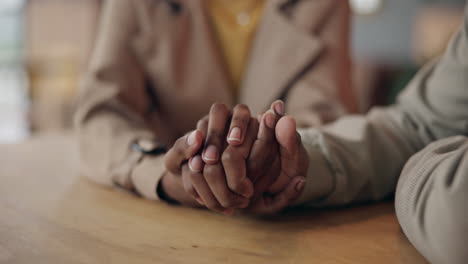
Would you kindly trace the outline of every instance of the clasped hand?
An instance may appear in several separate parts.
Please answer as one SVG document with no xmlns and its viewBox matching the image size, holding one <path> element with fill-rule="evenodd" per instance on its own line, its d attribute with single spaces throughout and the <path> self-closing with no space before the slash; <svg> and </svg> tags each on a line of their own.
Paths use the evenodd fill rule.
<svg viewBox="0 0 468 264">
<path fill-rule="evenodd" d="M 255 118 L 251 116 L 250 111 L 246 105 L 237 105 L 232 111 L 223 104 L 214 104 L 211 108 L 209 115 L 198 122 L 197 129 L 178 139 L 165 156 L 165 165 L 168 171 L 164 176 L 161 183 L 161 189 L 165 196 L 182 204 L 190 206 L 205 206 L 214 211 L 228 215 L 232 215 L 235 210 L 253 214 L 270 214 L 278 212 L 289 205 L 298 198 L 304 188 L 308 162 L 307 154 L 296 131 L 296 122 L 291 116 L 284 116 L 284 104 L 280 101 L 275 101 L 267 112 Z"/>
</svg>

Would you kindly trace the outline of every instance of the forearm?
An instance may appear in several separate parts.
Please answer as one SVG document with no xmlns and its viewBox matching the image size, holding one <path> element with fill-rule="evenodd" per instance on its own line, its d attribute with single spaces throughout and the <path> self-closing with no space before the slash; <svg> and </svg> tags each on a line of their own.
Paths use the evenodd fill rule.
<svg viewBox="0 0 468 264">
<path fill-rule="evenodd" d="M 136 122 L 132 122 L 117 113 L 113 113 L 109 110 L 85 119 L 77 118 L 77 132 L 79 140 L 81 163 L 81 170 L 84 175 L 99 183 L 107 185 L 116 185 L 129 190 L 135 191 L 146 198 L 156 200 L 156 186 L 165 171 L 163 159 L 163 155 L 155 156 L 146 156 L 139 152 L 132 149 L 131 145 L 137 140 L 141 138 L 152 140 L 156 140 L 152 132 Z"/>
<path fill-rule="evenodd" d="M 466 201 L 468 201 L 468 138 L 461 136 L 457 136 L 435 142 L 416 155 L 412 157 L 405 167 L 399 180 L 396 194 L 395 205 L 399 222 L 404 232 L 415 247 L 432 263 L 466 263 L 468 256 L 466 249 L 468 241 L 468 215 L 466 209 Z"/>
<path fill-rule="evenodd" d="M 424 146 L 410 139 L 401 129 L 401 121 L 404 117 L 398 108 L 374 109 L 368 116 L 350 116 L 340 119 L 328 126 L 318 129 L 309 129 L 300 131 L 304 145 L 309 154 L 310 162 L 305 190 L 297 203 L 306 204 L 312 206 L 332 206 L 379 200 L 391 195 L 395 189 L 398 177 L 405 162 L 411 155 Z"/>
<path fill-rule="evenodd" d="M 157 199 L 156 186 L 164 172 L 163 156 L 150 157 L 132 149 L 131 145 L 138 139 L 156 140 L 153 129 L 148 126 L 150 122 L 145 120 L 151 103 L 147 96 L 145 89 L 145 72 L 138 60 L 131 42 L 139 38 L 139 27 L 134 5 L 134 1 L 123 0 L 105 1 L 101 17 L 99 30 L 90 64 L 83 81 L 75 117 L 75 125 L 78 133 L 83 173 L 98 182 L 109 185 L 116 185 L 136 192 L 149 199 Z M 150 115 L 155 116 L 156 112 Z"/>
<path fill-rule="evenodd" d="M 468 63 L 468 42 L 466 21 L 465 26 L 456 34 L 444 56 L 426 66 L 418 73 L 399 98 L 397 105 L 386 108 L 374 109 L 366 116 L 346 117 L 320 130 L 303 131 L 304 142 L 309 151 L 320 153 L 328 163 L 315 166 L 324 170 L 318 175 L 314 168 L 314 160 L 310 161 L 308 184 L 313 184 L 315 179 L 333 179 L 332 190 L 328 195 L 323 190 L 320 197 L 312 196 L 306 192 L 303 196 L 302 201 L 312 201 L 312 205 L 340 205 L 354 202 L 378 200 L 390 194 L 394 191 L 401 169 L 408 158 L 415 153 L 434 141 L 456 135 L 466 135 L 468 124 L 468 113 L 465 108 L 468 97 L 466 90 Z M 306 190 L 312 187 L 306 186 Z M 318 201 L 318 197 L 324 200 Z"/>
</svg>

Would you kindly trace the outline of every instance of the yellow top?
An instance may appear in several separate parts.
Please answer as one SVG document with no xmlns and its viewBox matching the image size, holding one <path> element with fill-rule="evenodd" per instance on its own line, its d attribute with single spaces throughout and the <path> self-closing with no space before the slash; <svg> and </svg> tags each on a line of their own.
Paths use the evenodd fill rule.
<svg viewBox="0 0 468 264">
<path fill-rule="evenodd" d="M 246 65 L 251 44 L 257 25 L 260 20 L 264 6 L 265 0 L 208 0 L 207 9 L 214 27 L 215 33 L 218 39 L 227 69 L 229 75 L 231 79 L 233 94 L 237 97 L 238 92 Z"/>
</svg>

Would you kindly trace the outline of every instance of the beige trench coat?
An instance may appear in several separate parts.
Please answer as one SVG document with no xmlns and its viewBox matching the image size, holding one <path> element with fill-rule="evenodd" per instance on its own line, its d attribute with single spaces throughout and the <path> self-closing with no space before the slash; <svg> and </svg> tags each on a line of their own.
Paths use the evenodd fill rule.
<svg viewBox="0 0 468 264">
<path fill-rule="evenodd" d="M 165 1 L 161 0 L 107 0 L 103 9 L 100 29 L 92 59 L 84 81 L 75 120 L 79 135 L 83 173 L 102 184 L 119 186 L 134 191 L 150 199 L 157 199 L 156 187 L 165 170 L 162 155 L 154 157 L 145 156 L 131 149 L 131 144 L 138 139 L 150 139 L 170 146 L 178 137 L 195 128 L 196 122 L 207 113 L 214 102 L 222 102 L 232 106 L 236 103 L 231 92 L 223 61 L 203 5 L 204 1 L 192 0 Z M 356 109 L 350 86 L 349 25 L 350 12 L 348 2 L 343 0 L 317 0 L 303 1 L 267 0 L 263 16 L 256 33 L 250 52 L 248 63 L 240 89 L 239 102 L 249 105 L 253 115 L 266 110 L 271 102 L 280 98 L 285 100 L 287 112 L 297 118 L 299 124 L 305 127 L 317 125 L 334 119 L 347 109 Z M 175 3 L 180 7 L 177 11 L 168 3 Z M 344 108 L 340 102 L 347 102 Z"/>
</svg>

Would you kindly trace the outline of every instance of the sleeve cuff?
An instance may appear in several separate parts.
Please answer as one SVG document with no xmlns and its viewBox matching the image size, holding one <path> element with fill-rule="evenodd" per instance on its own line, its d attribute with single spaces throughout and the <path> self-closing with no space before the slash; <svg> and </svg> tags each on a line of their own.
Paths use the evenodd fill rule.
<svg viewBox="0 0 468 264">
<path fill-rule="evenodd" d="M 330 165 L 322 153 L 321 141 L 323 141 L 322 137 L 318 130 L 314 128 L 308 128 L 310 129 L 299 130 L 303 144 L 308 154 L 309 160 L 309 166 L 306 177 L 306 183 L 303 191 L 299 198 L 293 204 L 297 205 L 318 203 L 332 193 L 335 184 L 335 180 L 331 171 Z"/>
<path fill-rule="evenodd" d="M 165 172 L 164 159 L 164 155 L 157 156 L 144 156 L 140 162 L 133 170 L 131 175 L 132 181 L 137 192 L 145 198 L 152 200 L 160 200 L 157 194 L 157 187 L 161 179 Z"/>
</svg>

